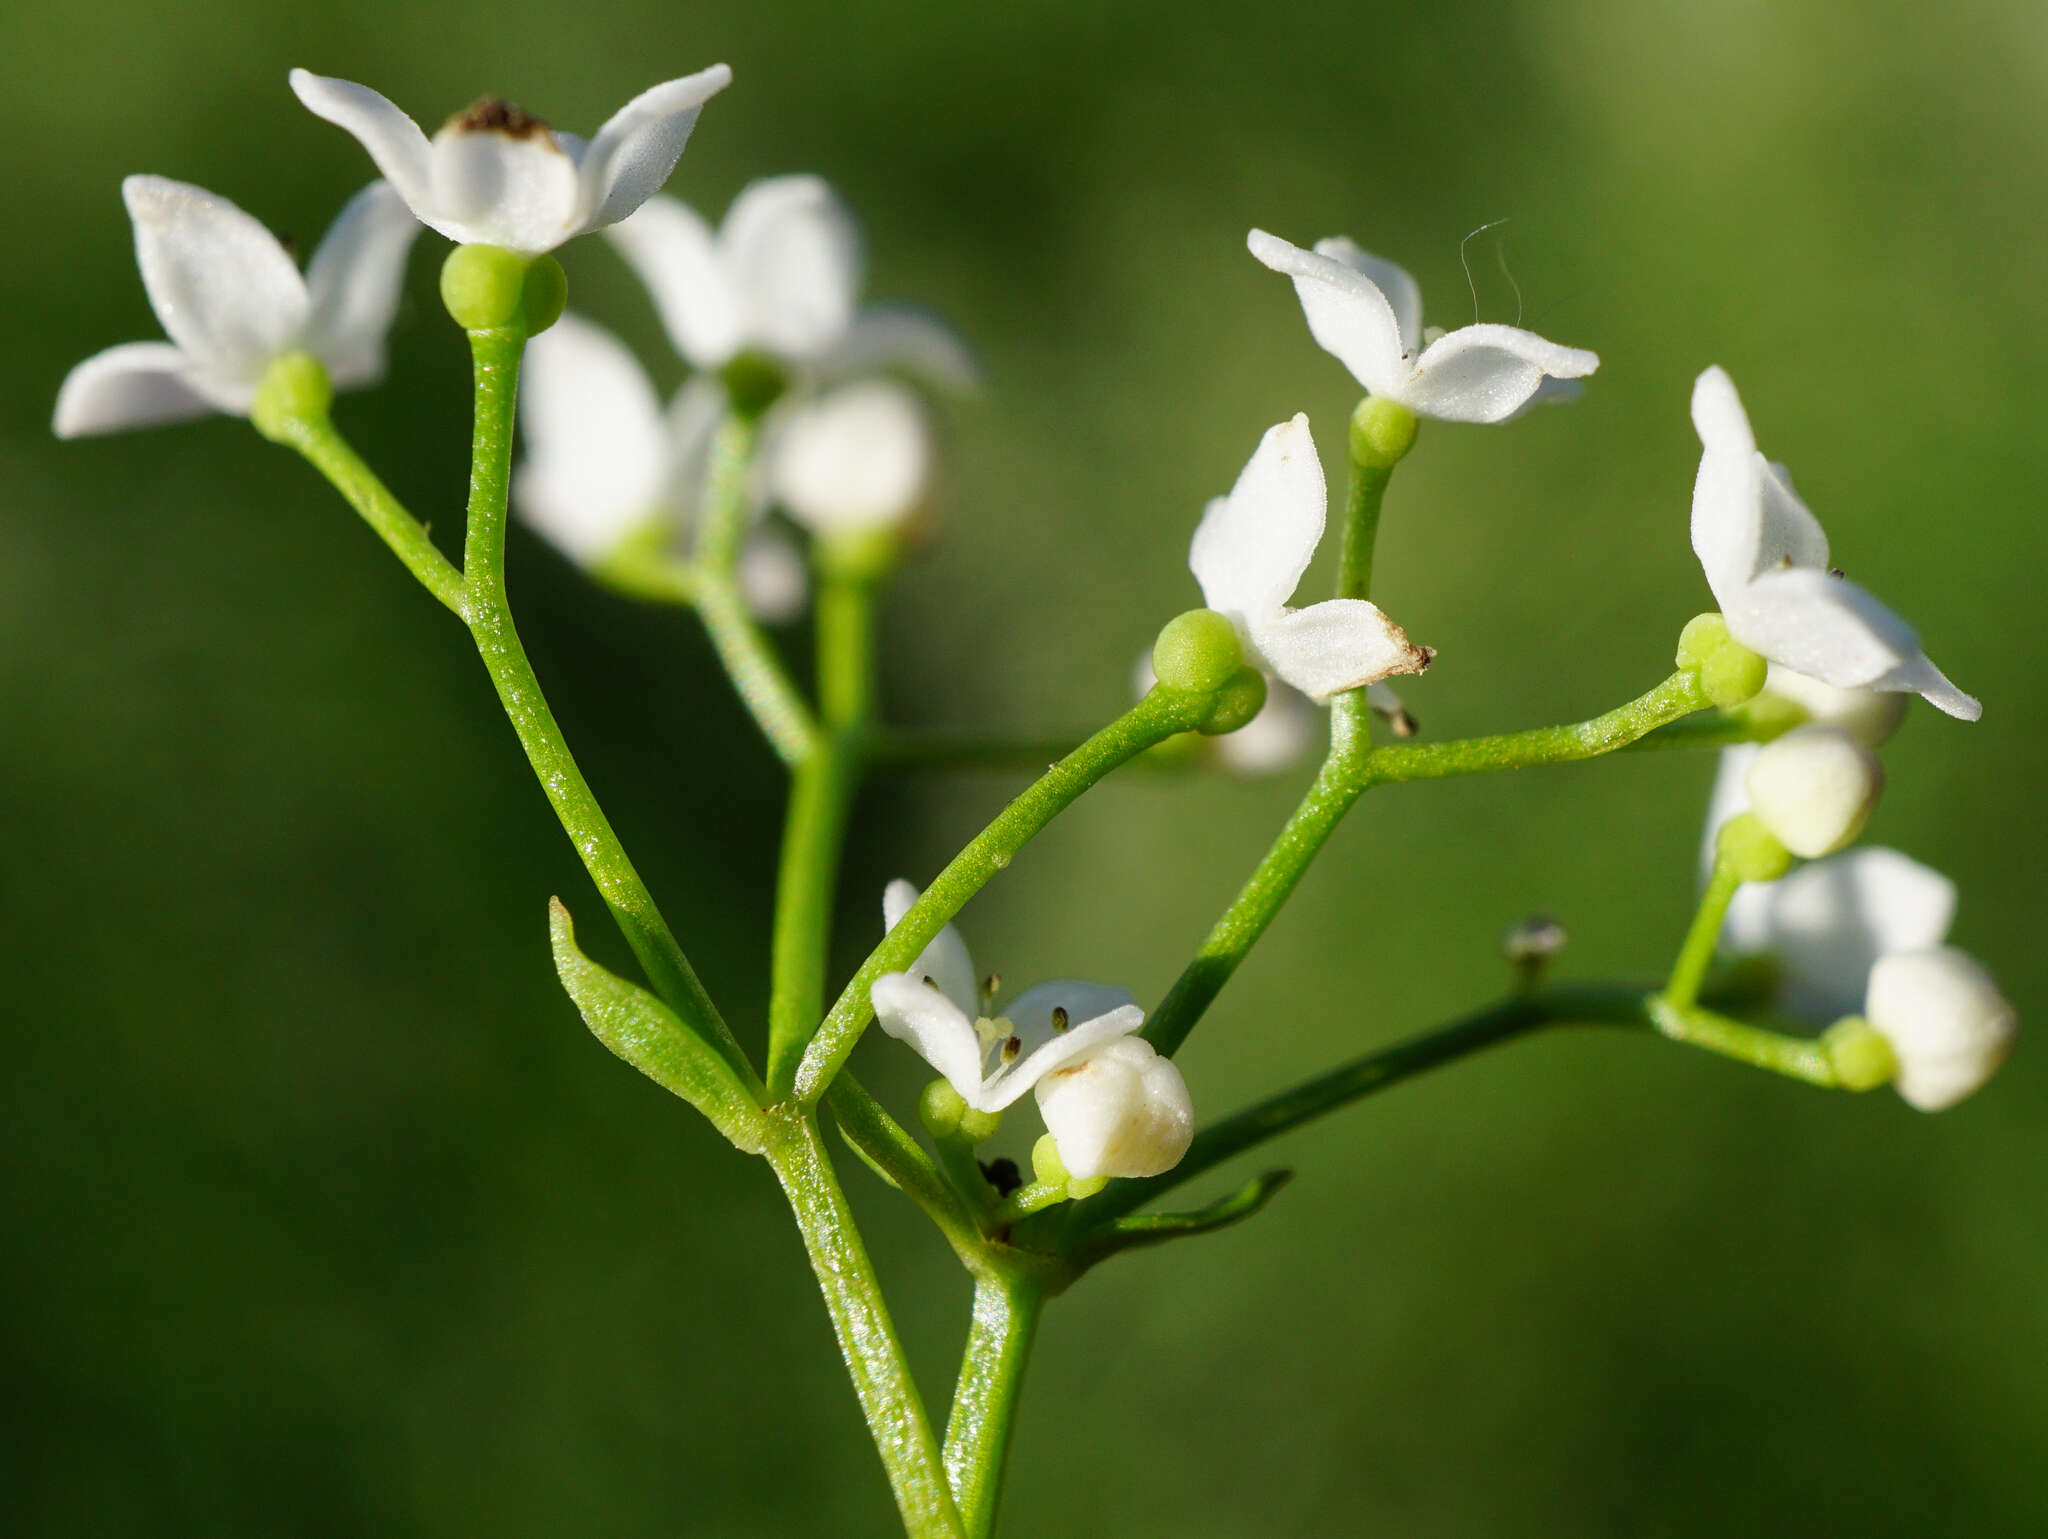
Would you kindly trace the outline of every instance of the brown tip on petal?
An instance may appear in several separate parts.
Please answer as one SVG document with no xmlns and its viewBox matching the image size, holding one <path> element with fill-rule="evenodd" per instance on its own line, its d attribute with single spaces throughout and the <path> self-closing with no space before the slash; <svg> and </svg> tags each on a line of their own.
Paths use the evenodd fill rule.
<svg viewBox="0 0 2048 1539">
<path fill-rule="evenodd" d="M 500 98 L 488 97 L 480 99 L 449 120 L 448 126 L 467 132 L 496 132 L 515 140 L 549 136 L 548 124 Z"/>
</svg>

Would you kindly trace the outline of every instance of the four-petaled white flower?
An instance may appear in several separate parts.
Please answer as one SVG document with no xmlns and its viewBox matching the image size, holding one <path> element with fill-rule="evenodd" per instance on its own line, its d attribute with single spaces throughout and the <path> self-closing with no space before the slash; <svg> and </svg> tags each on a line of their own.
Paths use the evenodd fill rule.
<svg viewBox="0 0 2048 1539">
<path fill-rule="evenodd" d="M 777 503 L 794 519 L 820 538 L 887 528 L 906 522 L 924 505 L 934 469 L 935 445 L 925 405 L 911 390 L 888 378 L 876 378 L 850 384 L 790 406 L 776 417 L 762 446 L 768 486 Z"/>
<path fill-rule="evenodd" d="M 1045 981 L 1024 991 L 997 1017 L 984 1016 L 979 981 L 965 943 L 956 928 L 948 924 L 906 971 L 884 974 L 870 989 L 877 1022 L 887 1034 L 912 1045 L 976 1111 L 997 1112 L 1009 1107 L 1049 1073 L 1139 1031 L 1145 1016 L 1127 990 L 1072 980 Z M 915 885 L 901 879 L 888 885 L 884 898 L 885 921 L 892 930 L 920 895 Z"/>
<path fill-rule="evenodd" d="M 1693 496 L 1691 542 L 1734 639 L 1770 660 L 1834 686 L 1919 694 L 1939 709 L 1963 720 L 1978 720 L 1982 705 L 1953 685 L 1927 657 L 1911 627 L 1873 596 L 1830 570 L 1827 535 L 1793 490 L 1786 467 L 1767 461 L 1759 451 L 1746 413 L 1729 376 L 1716 366 L 1699 375 L 1692 397 L 1691 414 L 1704 449 Z"/>
<path fill-rule="evenodd" d="M 1209 607 L 1231 618 L 1251 663 L 1319 701 L 1395 674 L 1422 672 L 1434 654 L 1409 642 L 1403 630 L 1366 599 L 1333 599 L 1296 610 L 1286 606 L 1321 540 L 1327 516 L 1326 486 L 1305 413 L 1268 430 L 1228 496 L 1211 501 L 1193 538 L 1188 561 Z"/>
<path fill-rule="evenodd" d="M 699 516 L 709 467 L 712 440 L 725 410 L 724 391 L 705 375 L 687 382 L 665 409 L 646 371 L 624 345 L 604 329 L 574 314 L 568 314 L 529 344 L 522 372 L 521 411 L 525 457 L 513 479 L 513 497 L 522 515 L 578 565 L 595 566 L 651 528 L 676 544 L 686 544 Z M 766 619 L 786 619 L 800 607 L 806 583 L 802 560 L 786 537 L 757 526 L 742 549 L 738 573 L 750 606 Z M 750 511 L 758 518 L 766 499 L 757 493 Z"/>
<path fill-rule="evenodd" d="M 1247 237 L 1248 250 L 1265 266 L 1292 279 L 1315 342 L 1340 360 L 1369 394 L 1393 400 L 1420 416 L 1469 423 L 1498 423 L 1516 416 L 1544 395 L 1556 397 L 1545 381 L 1570 381 L 1593 374 L 1600 360 L 1592 351 L 1561 346 L 1521 328 L 1499 324 L 1478 324 L 1432 335 L 1424 333 L 1419 285 L 1403 268 L 1364 250 L 1345 237 L 1328 237 L 1308 251 L 1256 228 Z"/>
<path fill-rule="evenodd" d="M 1864 847 L 1805 864 L 1775 882 L 1745 884 L 1730 903 L 1720 939 L 1721 950 L 1729 956 L 1768 955 L 1780 963 L 1779 1002 L 1800 1017 L 1824 1024 L 1860 1008 L 1874 964 L 1882 957 L 1937 948 L 1946 938 L 1956 909 L 1956 886 L 1949 878 L 1891 848 Z M 1702 862 L 1711 867 L 1716 833 L 1724 822 L 1748 808 L 1747 776 L 1759 750 L 1755 744 L 1724 750 L 1707 818 Z"/>
<path fill-rule="evenodd" d="M 716 232 L 698 212 L 670 196 L 655 196 L 609 234 L 647 286 L 676 349 L 698 369 L 717 369 L 745 350 L 762 351 L 794 369 L 834 378 L 897 366 L 905 366 L 941 384 L 962 388 L 974 383 L 975 363 L 963 344 L 944 324 L 908 306 L 858 307 L 863 261 L 859 232 L 850 212 L 826 182 L 812 175 L 788 175 L 754 181 L 739 194 Z"/>
<path fill-rule="evenodd" d="M 495 245 L 528 255 L 544 253 L 579 235 L 623 220 L 656 192 L 672 172 L 704 103 L 731 81 L 730 69 L 721 64 L 645 90 L 610 118 L 591 141 L 558 130 L 500 101 L 485 99 L 448 121 L 430 142 L 412 118 L 370 87 L 297 69 L 290 74 L 291 87 L 310 110 L 354 135 L 420 221 L 457 243 Z"/>
<path fill-rule="evenodd" d="M 303 277 L 279 241 L 263 225 L 227 200 L 198 187 L 154 176 L 131 176 L 122 183 L 144 287 L 170 341 L 128 343 L 108 349 L 75 366 L 60 390 L 52 426 L 59 437 L 74 437 L 191 418 L 214 411 L 245 416 L 270 364 L 287 353 L 306 351 L 321 360 L 337 389 L 372 383 L 384 373 L 384 338 L 395 311 L 406 255 L 418 227 L 392 189 L 376 181 L 354 197 L 328 230 Z"/>
</svg>

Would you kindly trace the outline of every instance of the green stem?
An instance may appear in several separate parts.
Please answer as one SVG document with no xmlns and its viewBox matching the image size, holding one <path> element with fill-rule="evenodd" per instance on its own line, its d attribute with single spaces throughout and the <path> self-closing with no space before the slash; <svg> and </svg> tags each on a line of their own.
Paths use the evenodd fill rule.
<svg viewBox="0 0 2048 1539">
<path fill-rule="evenodd" d="M 1743 882 L 1726 861 L 1716 861 L 1664 992 L 1664 999 L 1680 1011 L 1694 1006 L 1714 957 L 1729 905 Z"/>
<path fill-rule="evenodd" d="M 1738 707 L 1698 712 L 1662 725 L 1626 746 L 1631 751 L 1714 748 L 1757 742 L 1768 742 L 1811 719 L 1808 713 L 1793 702 L 1765 693 Z"/>
<path fill-rule="evenodd" d="M 524 339 L 515 331 L 471 332 L 476 378 L 476 411 L 465 555 L 465 596 L 462 612 L 520 742 L 563 827 L 653 985 L 689 1026 L 714 1043 L 758 1096 L 761 1083 L 681 949 L 578 768 L 531 667 L 510 613 L 504 578 L 505 518 L 518 374 Z"/>
<path fill-rule="evenodd" d="M 980 1265 L 986 1248 L 972 1212 L 918 1142 L 862 1087 L 850 1070 L 843 1070 L 834 1080 L 823 1101 L 848 1139 L 875 1170 L 920 1206 L 930 1216 L 954 1250 L 970 1266 Z"/>
<path fill-rule="evenodd" d="M 1695 670 L 1682 670 L 1628 703 L 1583 722 L 1498 735 L 1434 743 L 1392 744 L 1375 749 L 1361 772 L 1370 784 L 1396 783 L 1581 761 L 1611 753 L 1641 739 L 1654 730 L 1707 705 Z"/>
<path fill-rule="evenodd" d="M 419 581 L 442 605 L 462 616 L 466 592 L 463 574 L 434 545 L 425 527 L 414 518 L 348 444 L 325 414 L 288 418 L 279 423 L 276 439 L 300 453 L 332 484 Z"/>
<path fill-rule="evenodd" d="M 946 866 L 848 982 L 805 1051 L 794 1084 L 801 1103 L 813 1105 L 839 1071 L 872 1017 L 868 991 L 882 974 L 907 967 L 966 903 L 1057 815 L 1115 769 L 1158 741 L 1193 728 L 1213 706 L 1213 697 L 1155 687 L 1138 705 L 1085 741 L 1015 799 Z"/>
<path fill-rule="evenodd" d="M 1028 1280 L 992 1274 L 976 1278 L 971 1328 L 947 1426 L 944 1451 L 945 1466 L 968 1539 L 984 1539 L 993 1534 L 1021 1386 L 1043 1302 L 1043 1288 Z"/>
<path fill-rule="evenodd" d="M 750 515 L 751 480 L 761 425 L 756 417 L 735 413 L 728 415 L 713 441 L 705 510 L 695 550 L 695 603 L 712 642 L 743 702 L 778 755 L 787 765 L 796 766 L 809 757 L 819 733 L 815 722 L 777 654 L 750 611 L 737 580 L 737 563 Z"/>
<path fill-rule="evenodd" d="M 881 1294 L 878 1281 L 811 1115 L 784 1113 L 773 1117 L 766 1154 L 790 1203 L 829 1314 L 841 1352 L 910 1539 L 940 1536 L 965 1537 L 934 1434 Z"/>
<path fill-rule="evenodd" d="M 1652 997 L 1646 1004 L 1655 1028 L 1669 1039 L 1822 1088 L 1844 1088 L 1827 1049 L 1819 1040 L 1785 1036 L 1699 1008 L 1680 1006 L 1663 997 Z"/>
<path fill-rule="evenodd" d="M 1335 596 L 1341 599 L 1369 599 L 1377 539 L 1385 493 L 1397 463 L 1362 463 L 1355 452 L 1351 458 L 1346 505 L 1341 534 Z M 1331 754 L 1356 765 L 1371 751 L 1371 712 L 1367 689 L 1360 688 L 1337 695 L 1331 702 Z"/>
</svg>

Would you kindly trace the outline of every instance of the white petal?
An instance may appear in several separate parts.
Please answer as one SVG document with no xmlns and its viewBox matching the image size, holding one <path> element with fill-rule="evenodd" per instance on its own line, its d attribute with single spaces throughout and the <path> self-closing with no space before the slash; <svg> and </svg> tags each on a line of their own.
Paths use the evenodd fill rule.
<svg viewBox="0 0 2048 1539">
<path fill-rule="evenodd" d="M 1325 480 L 1305 413 L 1268 430 L 1228 496 L 1210 502 L 1191 542 L 1189 564 L 1209 606 L 1237 618 L 1242 628 L 1278 612 L 1298 584 L 1324 532 L 1327 506 Z"/>
<path fill-rule="evenodd" d="M 837 344 L 819 358 L 815 365 L 821 375 L 836 379 L 898 368 L 944 389 L 964 394 L 978 387 L 982 369 L 972 349 L 941 319 L 916 307 L 904 305 L 878 305 L 860 312 Z"/>
<path fill-rule="evenodd" d="M 667 420 L 649 379 L 629 351 L 610 333 L 575 314 L 567 314 L 527 346 L 520 405 L 526 457 L 514 479 L 514 498 L 522 515 L 574 560 L 587 565 L 608 555 L 625 537 L 657 515 L 670 486 L 671 452 Z"/>
<path fill-rule="evenodd" d="M 1738 601 L 1741 588 L 1762 573 L 1791 567 L 1825 569 L 1829 553 L 1825 532 L 1793 490 L 1786 468 L 1768 463 L 1756 449 L 1753 432 L 1732 381 L 1724 370 L 1712 366 L 1695 381 L 1691 413 L 1703 446 L 1692 511 L 1692 541 L 1710 585 L 1724 611 Z"/>
<path fill-rule="evenodd" d="M 1249 724 L 1237 731 L 1210 739 L 1219 760 L 1235 774 L 1255 777 L 1282 772 L 1298 764 L 1311 749 L 1318 714 L 1303 695 L 1277 679 L 1271 683 L 1264 706 Z"/>
<path fill-rule="evenodd" d="M 317 76 L 301 68 L 290 72 L 290 85 L 304 105 L 318 116 L 344 129 L 359 140 L 383 175 L 423 222 L 437 227 L 429 174 L 430 153 L 427 139 L 414 120 L 375 90 L 343 79 Z"/>
<path fill-rule="evenodd" d="M 605 123 L 581 155 L 582 230 L 616 224 L 645 203 L 667 180 L 683 150 L 703 104 L 732 81 L 729 67 L 720 63 L 696 73 L 655 86 L 637 96 Z"/>
<path fill-rule="evenodd" d="M 372 382 L 384 373 L 386 335 L 396 311 L 408 253 L 420 227 L 404 201 L 387 182 L 377 181 L 364 188 L 343 208 L 314 253 L 305 276 L 310 305 L 305 345 L 325 362 L 337 388 Z"/>
<path fill-rule="evenodd" d="M 1724 823 L 1750 808 L 1746 784 L 1747 774 L 1762 745 L 1749 743 L 1730 746 L 1721 752 L 1705 818 L 1700 862 L 1702 882 L 1710 875 L 1715 864 L 1717 834 Z M 1755 948 L 1733 943 L 1724 929 L 1723 945 L 1738 953 Z"/>
<path fill-rule="evenodd" d="M 1696 431 L 1706 452 L 1746 457 L 1758 451 L 1750 423 L 1730 377 L 1720 366 L 1710 366 L 1696 378 L 1690 409 Z"/>
<path fill-rule="evenodd" d="M 1956 887 L 1950 879 L 1894 850 L 1869 846 L 1801 866 L 1780 881 L 1751 889 L 1764 898 L 1763 933 L 1754 949 L 1777 955 L 1785 969 L 1784 993 L 1788 1007 L 1809 1020 L 1828 1023 L 1859 1008 L 1872 965 L 1883 955 L 1931 949 L 1945 941 L 1956 907 Z"/>
<path fill-rule="evenodd" d="M 958 929 L 949 922 L 906 970 L 914 978 L 928 981 L 971 1019 L 980 1013 L 980 982 L 971 955 Z M 921 895 L 917 886 L 901 878 L 890 882 L 884 892 L 885 933 L 894 929 Z"/>
<path fill-rule="evenodd" d="M 971 1105 L 980 1106 L 982 1098 L 981 1049 L 972 1019 L 933 987 L 909 973 L 889 973 L 876 980 L 869 994 L 878 1025 L 889 1035 L 912 1045 Z"/>
<path fill-rule="evenodd" d="M 1420 415 L 1458 422 L 1497 423 L 1516 415 L 1531 402 L 1546 377 L 1570 380 L 1590 375 L 1599 367 L 1597 354 L 1559 345 L 1518 327 L 1484 323 L 1452 331 L 1426 347 L 1416 361 L 1413 378 L 1395 394 L 1401 402 Z"/>
<path fill-rule="evenodd" d="M 2017 1014 L 1982 965 L 1953 947 L 1883 957 L 1871 970 L 1865 1008 L 1866 1018 L 1891 1044 L 1900 1066 L 1894 1086 L 1908 1103 L 1925 1111 L 1943 1110 L 1979 1088 L 2008 1056 L 2018 1028 Z"/>
<path fill-rule="evenodd" d="M 53 418 L 53 432 L 60 438 L 76 438 L 189 419 L 223 409 L 194 386 L 184 354 L 169 342 L 138 342 L 111 347 L 83 361 L 69 372 L 59 392 Z"/>
<path fill-rule="evenodd" d="M 979 1110 L 997 1112 L 1009 1107 L 1046 1075 L 1068 1063 L 1083 1058 L 1109 1043 L 1142 1029 L 1145 1013 L 1133 1003 L 1070 1026 L 1068 1030 L 988 1079 L 974 1103 Z"/>
<path fill-rule="evenodd" d="M 1397 395 L 1410 374 L 1398 316 L 1388 298 L 1370 278 L 1340 260 L 1304 250 L 1256 228 L 1248 236 L 1248 249 L 1263 265 L 1292 278 L 1312 335 L 1319 345 L 1334 355 L 1371 394 Z"/>
<path fill-rule="evenodd" d="M 737 574 L 741 592 L 751 612 L 766 623 L 779 624 L 794 620 L 802 613 L 808 593 L 808 567 L 794 540 L 781 528 L 755 529 L 745 542 L 739 555 Z"/>
<path fill-rule="evenodd" d="M 549 251 L 581 231 L 580 183 L 576 159 L 547 127 L 519 116 L 502 125 L 475 107 L 452 120 L 436 134 L 431 144 L 430 181 L 435 214 L 426 221 L 459 242 L 488 244 L 531 255 Z"/>
<path fill-rule="evenodd" d="M 698 369 L 716 369 L 746 343 L 749 320 L 746 306 L 727 273 L 711 227 L 692 208 L 664 194 L 650 199 L 607 233 L 649 290 L 676 350 Z"/>
<path fill-rule="evenodd" d="M 1356 688 L 1393 674 L 1423 672 L 1432 654 L 1411 644 L 1404 631 L 1374 605 L 1363 599 L 1328 600 L 1253 624 L 1252 642 L 1270 668 L 1289 684 L 1319 702 L 1345 690 Z"/>
<path fill-rule="evenodd" d="M 1347 237 L 1335 236 L 1318 240 L 1312 248 L 1315 254 L 1333 259 L 1361 273 L 1380 290 L 1393 310 L 1403 351 L 1410 356 L 1419 352 L 1423 345 L 1422 302 L 1418 284 L 1408 271 L 1393 262 L 1365 250 Z"/>
<path fill-rule="evenodd" d="M 1918 693 L 1952 716 L 1975 721 L 1981 714 L 1981 704 L 1955 687 L 1926 657 L 1911 626 L 1858 585 L 1815 569 L 1787 569 L 1767 573 L 1746 586 L 1724 613 L 1734 638 L 1772 661 L 1841 688 L 1866 688 Z"/>
<path fill-rule="evenodd" d="M 1037 1087 L 1039 1108 L 1069 1175 L 1078 1178 L 1148 1176 L 1173 1168 L 1185 1154 L 1193 1137 L 1193 1110 L 1184 1080 L 1175 1066 L 1139 1038 L 1112 1043 L 1084 1061 L 1040 1079 Z"/>
<path fill-rule="evenodd" d="M 170 338 L 184 351 L 195 370 L 215 379 L 254 386 L 271 360 L 297 344 L 308 310 L 305 284 L 284 249 L 263 225 L 231 203 L 195 186 L 152 176 L 131 176 L 122 185 L 134 229 L 138 263 L 152 305 Z"/>
<path fill-rule="evenodd" d="M 1882 765 L 1872 750 L 1843 729 L 1809 723 L 1784 734 L 1763 747 L 1752 762 L 1744 783 L 1752 813 L 1793 853 L 1811 860 L 1846 847 L 1860 832 L 1880 796 L 1884 781 Z"/>
<path fill-rule="evenodd" d="M 804 363 L 820 356 L 843 339 L 852 321 L 862 266 L 859 234 L 848 210 L 822 178 L 792 174 L 753 182 L 735 199 L 719 231 L 719 242 L 728 274 L 746 297 L 753 339 L 780 356 Z"/>
<path fill-rule="evenodd" d="M 917 510 L 927 491 L 935 451 L 923 406 L 911 392 L 890 380 L 876 379 L 840 388 L 788 415 L 766 451 L 773 493 L 795 520 L 820 536 L 886 527 L 898 523 Z"/>
<path fill-rule="evenodd" d="M 1033 985 L 1001 1009 L 1001 1014 L 1010 1021 L 1026 1055 L 1077 1025 L 1107 1014 L 1123 1006 L 1136 1004 L 1135 997 L 1125 988 L 1076 980 L 1050 980 Z M 1054 1011 L 1065 1012 L 1056 1021 Z"/>
<path fill-rule="evenodd" d="M 1883 745 L 1900 727 L 1907 704 L 1900 693 L 1884 693 L 1866 688 L 1840 688 L 1773 662 L 1766 673 L 1765 692 L 1797 705 L 1812 720 L 1844 728 L 1873 748 Z"/>
<path fill-rule="evenodd" d="M 1574 403 L 1585 395 L 1585 386 L 1577 380 L 1562 380 L 1546 376 L 1528 401 L 1502 422 L 1518 420 L 1541 407 Z"/>
</svg>

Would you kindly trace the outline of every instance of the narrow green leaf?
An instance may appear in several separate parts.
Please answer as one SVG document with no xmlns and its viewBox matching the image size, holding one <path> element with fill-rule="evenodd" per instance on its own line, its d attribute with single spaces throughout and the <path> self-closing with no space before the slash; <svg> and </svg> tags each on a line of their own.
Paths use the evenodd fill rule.
<svg viewBox="0 0 2048 1539">
<path fill-rule="evenodd" d="M 688 1028 L 660 999 L 589 960 L 576 946 L 571 918 L 559 899 L 550 900 L 550 926 L 553 951 L 560 981 L 591 1031 L 614 1054 L 698 1109 L 736 1146 L 748 1153 L 763 1153 L 765 1122 L 762 1110 L 718 1052 Z"/>
<path fill-rule="evenodd" d="M 1237 1190 L 1197 1210 L 1189 1212 L 1131 1215 L 1111 1223 L 1086 1249 L 1085 1258 L 1090 1264 L 1127 1249 L 1214 1232 L 1257 1214 L 1294 1175 L 1291 1168 L 1265 1171 Z"/>
</svg>

